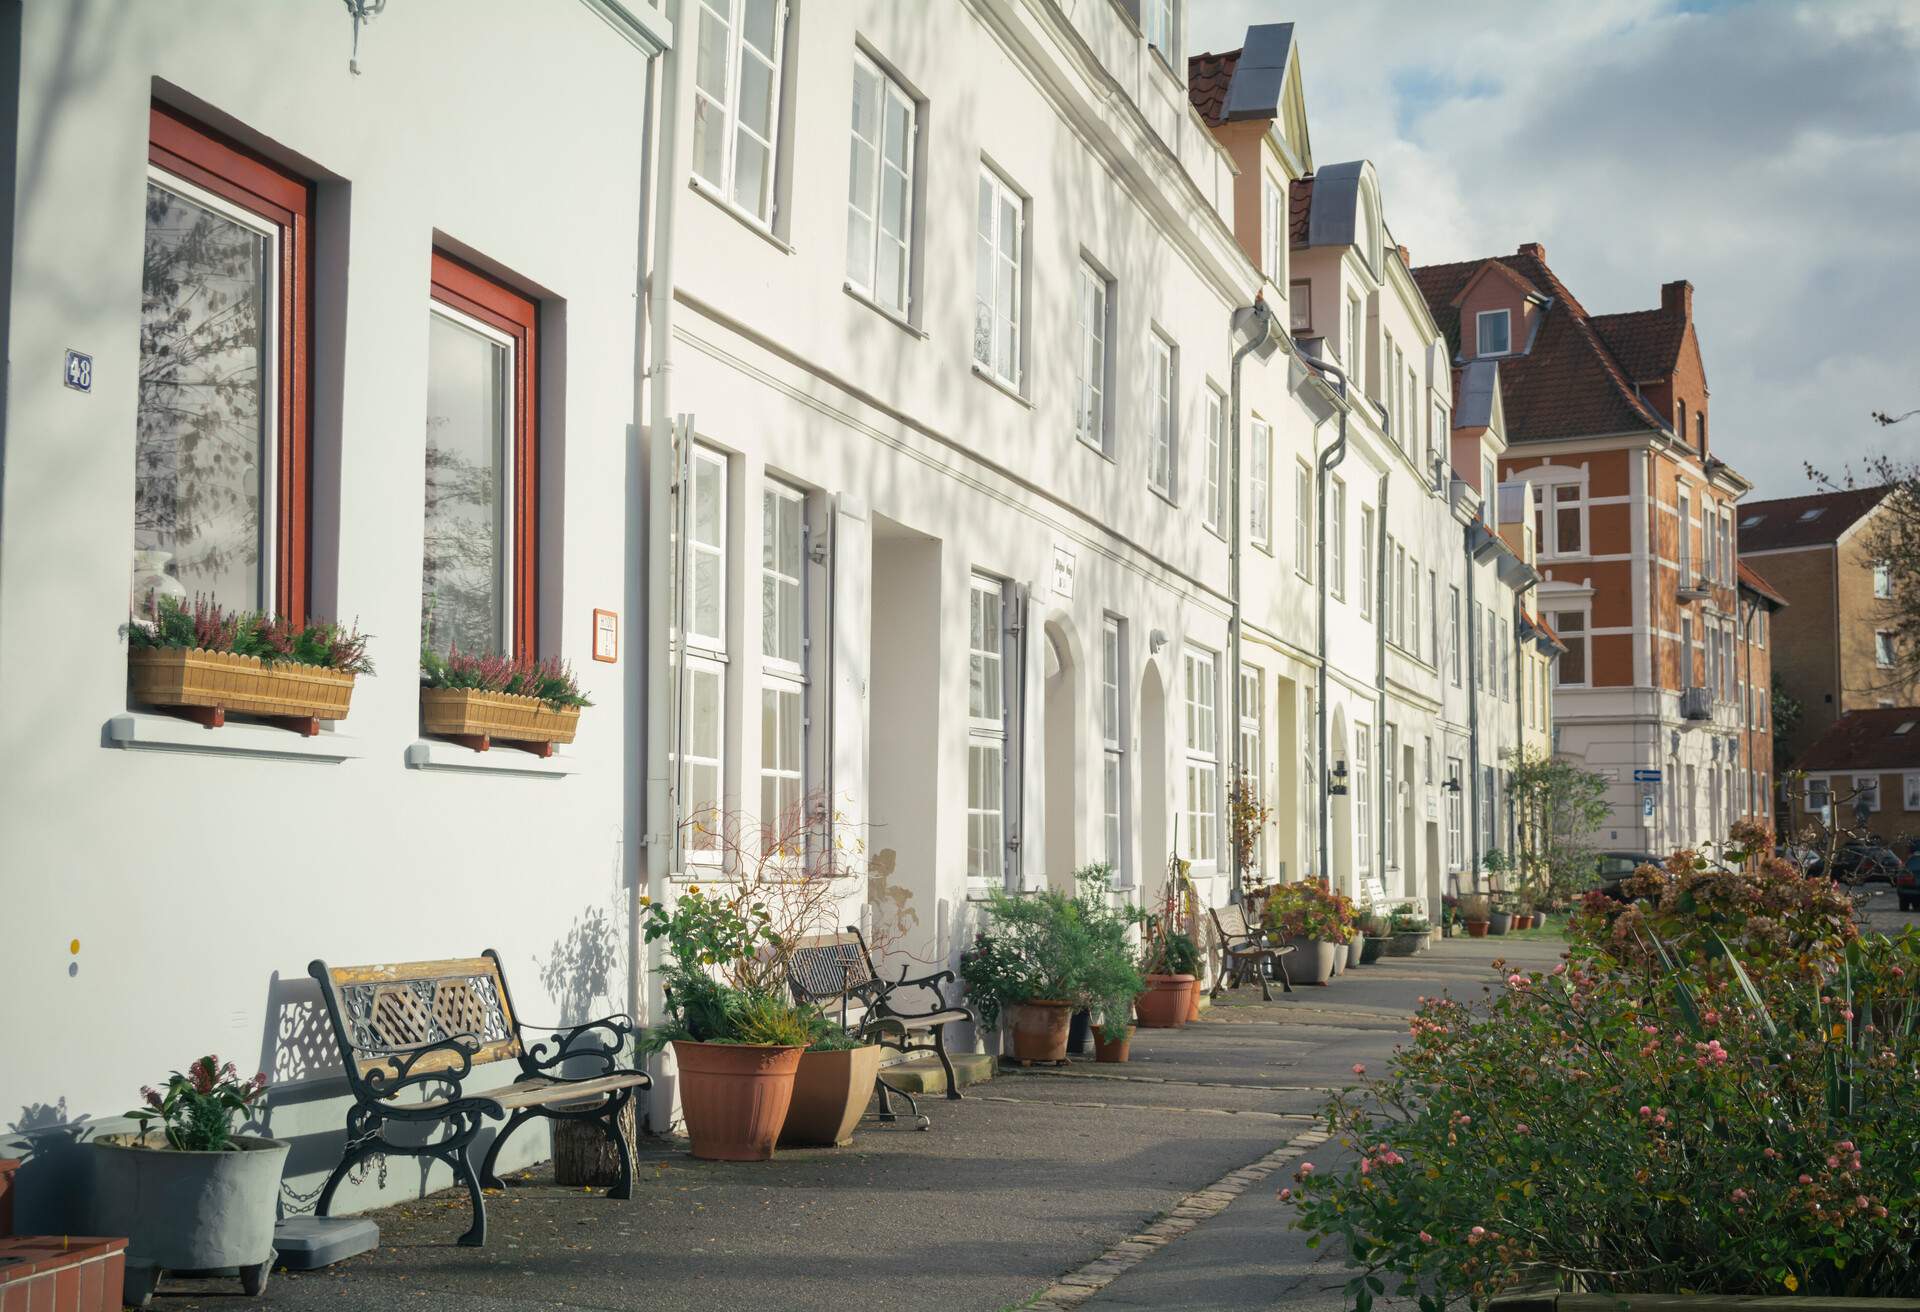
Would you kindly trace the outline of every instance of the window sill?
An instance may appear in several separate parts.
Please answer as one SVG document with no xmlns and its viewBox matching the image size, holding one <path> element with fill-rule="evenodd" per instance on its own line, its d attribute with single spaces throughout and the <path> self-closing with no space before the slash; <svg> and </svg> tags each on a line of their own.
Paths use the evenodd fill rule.
<svg viewBox="0 0 1920 1312">
<path fill-rule="evenodd" d="M 843 282 L 843 290 L 848 296 L 876 313 L 916 339 L 926 340 L 929 334 L 918 327 L 907 317 L 881 303 L 876 299 L 850 282 Z"/>
<path fill-rule="evenodd" d="M 405 760 L 409 769 L 504 774 L 546 777 L 562 777 L 576 773 L 580 766 L 575 758 L 558 754 L 545 758 L 510 747 L 495 747 L 483 753 L 453 742 L 434 739 L 420 739 L 407 747 Z"/>
<path fill-rule="evenodd" d="M 1076 434 L 1075 440 L 1083 447 L 1106 461 L 1110 464 L 1117 465 L 1117 461 L 1113 454 L 1104 446 L 1090 439 L 1082 434 Z"/>
<path fill-rule="evenodd" d="M 1179 504 L 1175 499 L 1170 490 L 1150 483 L 1148 489 L 1153 496 L 1162 501 L 1170 507 L 1177 509 Z"/>
<path fill-rule="evenodd" d="M 761 222 L 703 180 L 695 176 L 689 178 L 690 189 L 715 205 L 751 232 L 784 254 L 790 255 L 794 253 L 793 247 Z"/>
<path fill-rule="evenodd" d="M 1034 409 L 1034 403 L 1013 386 L 981 365 L 976 361 L 971 361 L 971 371 L 976 378 L 987 384 L 1030 411 Z"/>
<path fill-rule="evenodd" d="M 105 725 L 107 743 L 122 749 L 216 756 L 247 757 L 332 764 L 363 757 L 368 753 L 360 738 L 327 731 L 308 738 L 283 728 L 236 722 L 212 730 L 184 719 L 158 713 L 130 712 L 112 716 Z"/>
</svg>

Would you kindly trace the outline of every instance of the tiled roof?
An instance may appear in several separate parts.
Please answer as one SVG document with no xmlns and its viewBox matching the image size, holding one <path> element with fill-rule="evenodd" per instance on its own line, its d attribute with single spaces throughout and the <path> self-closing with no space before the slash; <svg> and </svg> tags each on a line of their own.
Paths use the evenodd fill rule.
<svg viewBox="0 0 1920 1312">
<path fill-rule="evenodd" d="M 1289 245 L 1296 248 L 1303 248 L 1307 245 L 1310 225 L 1311 206 L 1314 183 L 1313 175 L 1309 174 L 1291 182 L 1289 190 Z"/>
<path fill-rule="evenodd" d="M 1674 372 L 1685 335 L 1685 318 L 1662 308 L 1606 315 L 1592 316 L 1591 323 L 1630 380 L 1643 382 L 1666 379 Z"/>
<path fill-rule="evenodd" d="M 1743 502 L 1738 505 L 1738 550 L 1743 553 L 1831 544 L 1886 496 L 1891 488 L 1882 486 L 1754 502 Z"/>
<path fill-rule="evenodd" d="M 1894 707 L 1854 711 L 1843 715 L 1804 752 L 1794 767 L 1802 771 L 1920 769 L 1920 707 Z M 1903 725 L 1912 726 L 1901 732 Z"/>
<path fill-rule="evenodd" d="M 1221 53 L 1206 52 L 1190 56 L 1188 60 L 1188 85 L 1190 104 L 1211 127 L 1220 127 L 1225 121 L 1226 98 L 1242 50 L 1237 49 Z"/>
<path fill-rule="evenodd" d="M 1738 564 L 1738 581 L 1741 586 L 1782 606 L 1789 604 L 1786 598 L 1764 578 L 1743 561 Z"/>
<path fill-rule="evenodd" d="M 1546 263 L 1541 247 L 1530 244 L 1492 261 L 1527 289 L 1548 300 L 1525 353 L 1501 358 L 1499 370 L 1508 440 L 1518 442 L 1667 428 L 1664 419 L 1638 396 L 1628 373 L 1603 339 L 1585 310 Z M 1460 314 L 1455 302 L 1488 259 L 1421 267 L 1412 274 L 1457 359 L 1461 348 Z"/>
</svg>

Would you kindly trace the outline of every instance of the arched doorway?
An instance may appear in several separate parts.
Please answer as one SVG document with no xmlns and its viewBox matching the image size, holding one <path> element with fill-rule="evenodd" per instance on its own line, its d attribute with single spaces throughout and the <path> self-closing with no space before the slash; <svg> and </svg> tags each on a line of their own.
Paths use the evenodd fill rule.
<svg viewBox="0 0 1920 1312">
<path fill-rule="evenodd" d="M 1082 831 L 1087 808 L 1083 805 L 1080 694 L 1080 666 L 1068 624 L 1063 617 L 1052 617 L 1044 624 L 1043 747 L 1044 862 L 1048 887 L 1072 894 L 1075 868 L 1084 862 Z"/>
<path fill-rule="evenodd" d="M 1140 769 L 1139 846 L 1136 867 L 1142 899 L 1150 906 L 1161 890 L 1169 854 L 1168 819 L 1169 811 L 1166 700 L 1164 685 L 1158 663 L 1148 660 L 1143 673 L 1140 698 Z"/>
</svg>

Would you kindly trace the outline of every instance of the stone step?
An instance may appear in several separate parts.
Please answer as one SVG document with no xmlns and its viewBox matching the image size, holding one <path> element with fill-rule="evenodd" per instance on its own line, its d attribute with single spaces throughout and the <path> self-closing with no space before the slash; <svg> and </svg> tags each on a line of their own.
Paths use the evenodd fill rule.
<svg viewBox="0 0 1920 1312">
<path fill-rule="evenodd" d="M 947 1087 L 945 1073 L 937 1059 L 929 1055 L 920 1055 L 901 1062 L 883 1067 L 881 1073 L 889 1085 L 900 1091 L 916 1095 L 945 1093 Z M 957 1083 L 962 1088 L 991 1079 L 995 1072 L 995 1062 L 991 1056 L 981 1053 L 950 1053 Z"/>
</svg>

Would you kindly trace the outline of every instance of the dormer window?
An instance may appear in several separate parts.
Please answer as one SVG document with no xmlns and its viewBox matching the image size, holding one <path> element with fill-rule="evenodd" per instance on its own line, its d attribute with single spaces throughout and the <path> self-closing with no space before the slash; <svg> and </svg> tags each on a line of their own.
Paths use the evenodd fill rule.
<svg viewBox="0 0 1920 1312">
<path fill-rule="evenodd" d="M 1479 356 L 1501 356 L 1511 353 L 1511 335 L 1510 310 L 1481 311 L 1476 318 L 1476 330 L 1477 352 Z"/>
<path fill-rule="evenodd" d="M 1822 517 L 1825 512 L 1825 507 L 1814 507 L 1802 512 L 1798 521 L 1804 523 L 1814 521 Z"/>
</svg>

